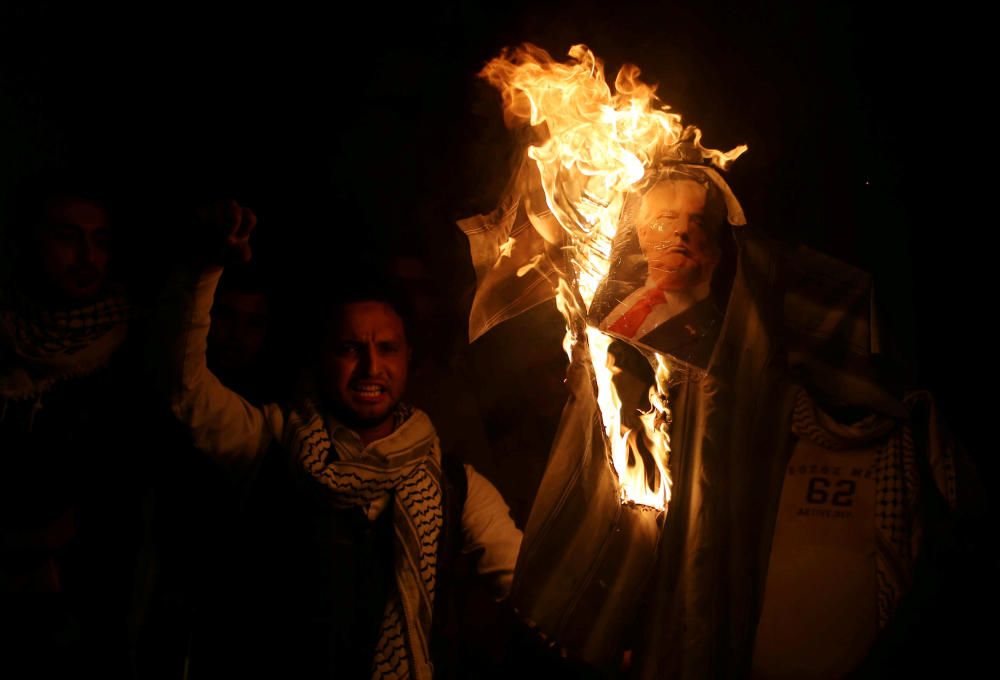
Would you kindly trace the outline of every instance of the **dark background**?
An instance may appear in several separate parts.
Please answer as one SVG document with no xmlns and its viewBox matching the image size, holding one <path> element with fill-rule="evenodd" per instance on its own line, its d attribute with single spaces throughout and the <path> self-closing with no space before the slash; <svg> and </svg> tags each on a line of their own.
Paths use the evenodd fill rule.
<svg viewBox="0 0 1000 680">
<path fill-rule="evenodd" d="M 453 220 L 490 209 L 506 181 L 513 145 L 501 122 L 499 97 L 474 74 L 503 47 L 531 40 L 560 57 L 574 42 L 585 42 L 605 61 L 611 78 L 623 61 L 635 62 L 673 108 L 703 129 L 707 146 L 726 149 L 744 142 L 751 148 L 728 175 L 754 229 L 807 244 L 872 272 L 893 334 L 909 360 L 914 383 L 933 389 L 946 416 L 981 468 L 988 489 L 995 490 L 993 360 L 995 186 L 989 170 L 993 128 L 985 96 L 994 79 L 986 71 L 989 21 L 952 2 L 925 13 L 912 3 L 893 8 L 812 3 L 610 2 L 326 5 L 322 8 L 290 3 L 185 6 L 175 3 L 144 3 L 122 8 L 84 2 L 69 10 L 52 3 L 5 3 L 0 11 L 0 189 L 7 201 L 22 178 L 50 166 L 86 167 L 109 178 L 130 200 L 137 262 L 166 266 L 182 246 L 171 221 L 204 196 L 236 196 L 260 214 L 258 252 L 288 290 L 321 286 L 328 276 L 365 273 L 385 253 L 415 253 L 430 262 L 436 291 L 467 291 L 473 277 L 464 240 Z M 456 294 L 454 319 L 468 300 Z M 441 332 L 461 333 L 460 320 Z"/>
</svg>

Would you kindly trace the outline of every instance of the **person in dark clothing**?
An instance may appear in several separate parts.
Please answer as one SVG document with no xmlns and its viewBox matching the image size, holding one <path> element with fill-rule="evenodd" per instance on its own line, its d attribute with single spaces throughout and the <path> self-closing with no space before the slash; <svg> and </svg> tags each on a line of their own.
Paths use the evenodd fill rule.
<svg viewBox="0 0 1000 680">
<path fill-rule="evenodd" d="M 500 598 L 508 591 L 521 538 L 498 491 L 473 469 L 441 456 L 438 437 L 427 415 L 403 403 L 411 354 L 399 303 L 373 289 L 340 298 L 326 324 L 312 388 L 304 388 L 290 405 L 267 404 L 257 407 L 221 384 L 204 364 L 210 309 L 221 268 L 215 264 L 194 272 L 183 303 L 171 308 L 183 314 L 172 349 L 170 395 L 174 415 L 188 427 L 198 448 L 226 464 L 248 484 L 247 520 L 254 533 L 246 564 L 233 577 L 247 588 L 232 603 L 244 625 L 226 634 L 242 643 L 242 651 L 227 658 L 228 669 L 255 675 L 430 678 L 441 655 L 437 647 L 448 604 L 448 574 L 460 552 L 477 554 L 476 570 L 492 581 Z M 256 221 L 252 212 L 231 202 L 213 207 L 210 222 L 225 233 L 229 251 L 249 260 L 248 236 Z"/>
<path fill-rule="evenodd" d="M 233 631 L 233 619 L 247 619 L 233 614 L 245 589 L 234 585 L 233 570 L 242 569 L 250 545 L 259 545 L 253 534 L 264 528 L 257 522 L 247 522 L 240 511 L 245 494 L 227 471 L 195 448 L 184 427 L 170 416 L 163 428 L 170 438 L 154 482 L 155 494 L 152 528 L 155 559 L 149 610 L 140 639 L 139 672 L 142 678 L 218 677 L 232 671 L 226 665 L 227 654 L 244 641 L 221 631 Z M 265 272 L 251 264 L 228 269 L 212 309 L 212 323 L 207 346 L 207 366 L 225 382 L 256 405 L 276 400 L 279 387 L 271 349 L 274 326 L 271 287 Z"/>
<path fill-rule="evenodd" d="M 39 676 L 61 671 L 91 669 L 106 677 L 131 676 L 131 651 L 138 612 L 135 605 L 136 566 L 143 535 L 143 466 L 151 443 L 141 424 L 143 413 L 130 334 L 131 308 L 123 288 L 112 276 L 114 224 L 105 199 L 75 183 L 42 184 L 37 192 L 26 192 L 17 223 L 7 223 L 9 247 L 16 260 L 0 295 L 0 596 L 0 644 L 9 663 L 28 662 Z"/>
</svg>

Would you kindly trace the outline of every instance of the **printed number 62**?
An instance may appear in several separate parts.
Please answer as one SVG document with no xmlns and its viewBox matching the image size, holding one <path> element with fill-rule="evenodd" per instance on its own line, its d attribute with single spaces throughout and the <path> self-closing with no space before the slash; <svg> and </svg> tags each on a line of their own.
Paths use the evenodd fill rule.
<svg viewBox="0 0 1000 680">
<path fill-rule="evenodd" d="M 856 490 L 856 482 L 852 480 L 842 479 L 833 484 L 829 478 L 821 477 L 814 477 L 809 480 L 806 498 L 806 502 L 813 504 L 823 504 L 829 501 L 832 505 L 840 507 L 850 507 L 853 503 L 853 497 Z M 831 494 L 831 486 L 834 486 Z"/>
</svg>

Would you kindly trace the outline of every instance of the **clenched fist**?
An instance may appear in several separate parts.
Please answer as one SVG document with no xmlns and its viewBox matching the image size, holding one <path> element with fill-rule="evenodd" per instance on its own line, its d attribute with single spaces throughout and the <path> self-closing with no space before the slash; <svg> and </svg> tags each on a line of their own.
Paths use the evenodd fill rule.
<svg viewBox="0 0 1000 680">
<path fill-rule="evenodd" d="M 258 219 L 250 208 L 242 206 L 234 200 L 224 200 L 213 202 L 203 206 L 197 212 L 198 219 L 206 231 L 209 258 L 214 264 L 247 263 L 253 258 L 249 239 Z"/>
</svg>

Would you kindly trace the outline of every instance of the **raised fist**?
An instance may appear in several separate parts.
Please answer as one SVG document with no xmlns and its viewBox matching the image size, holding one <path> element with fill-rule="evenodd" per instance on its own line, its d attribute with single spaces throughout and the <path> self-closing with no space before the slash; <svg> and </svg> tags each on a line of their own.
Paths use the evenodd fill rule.
<svg viewBox="0 0 1000 680">
<path fill-rule="evenodd" d="M 209 245 L 207 255 L 216 264 L 245 263 L 251 261 L 252 255 L 249 237 L 257 222 L 254 212 L 249 208 L 242 206 L 234 200 L 221 200 L 202 206 L 197 212 L 198 219 L 206 229 L 206 235 Z"/>
</svg>

